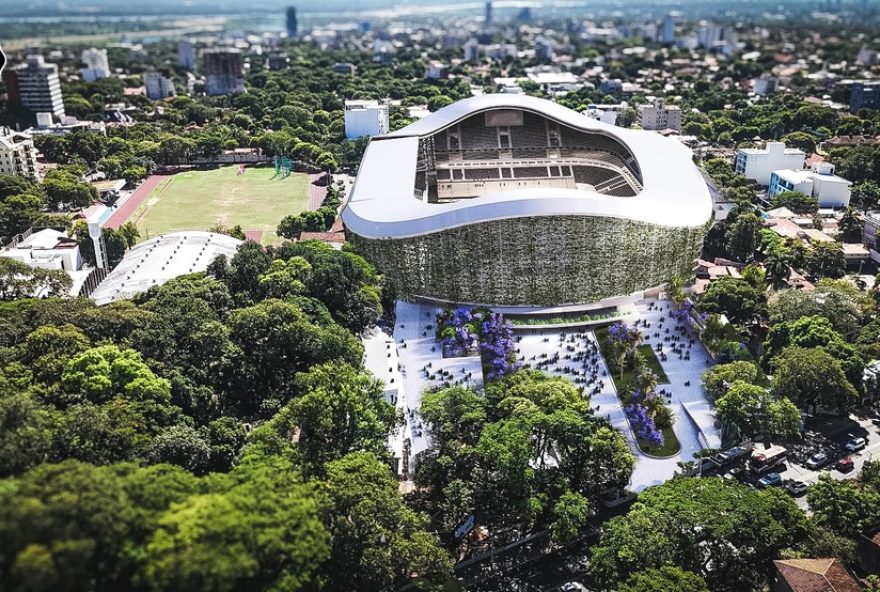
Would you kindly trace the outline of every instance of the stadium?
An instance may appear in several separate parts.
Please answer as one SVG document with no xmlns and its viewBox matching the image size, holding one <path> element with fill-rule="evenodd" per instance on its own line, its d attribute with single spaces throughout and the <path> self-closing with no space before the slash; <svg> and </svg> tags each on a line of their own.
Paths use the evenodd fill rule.
<svg viewBox="0 0 880 592">
<path fill-rule="evenodd" d="M 673 276 L 689 277 L 712 215 L 712 201 L 703 177 L 683 144 L 652 132 L 626 129 L 596 121 L 550 101 L 523 95 L 496 94 L 472 97 L 446 107 L 398 131 L 371 139 L 343 215 L 349 241 L 392 282 L 400 298 L 511 306 L 540 307 L 597 303 L 621 296 L 632 296 L 661 285 Z"/>
</svg>

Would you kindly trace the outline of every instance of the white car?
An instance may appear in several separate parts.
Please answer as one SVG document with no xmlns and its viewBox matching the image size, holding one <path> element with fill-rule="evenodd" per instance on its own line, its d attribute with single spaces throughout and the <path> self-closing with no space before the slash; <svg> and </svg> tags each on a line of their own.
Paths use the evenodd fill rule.
<svg viewBox="0 0 880 592">
<path fill-rule="evenodd" d="M 846 449 L 851 452 L 856 452 L 861 450 L 865 448 L 866 444 L 865 438 L 861 437 L 856 437 L 848 441 L 845 446 Z"/>
</svg>

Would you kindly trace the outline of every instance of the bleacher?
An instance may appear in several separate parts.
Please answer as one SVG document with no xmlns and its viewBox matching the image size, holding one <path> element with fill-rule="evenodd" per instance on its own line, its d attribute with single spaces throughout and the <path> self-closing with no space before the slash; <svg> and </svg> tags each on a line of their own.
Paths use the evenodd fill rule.
<svg viewBox="0 0 880 592">
<path fill-rule="evenodd" d="M 623 197 L 636 195 L 641 188 L 640 174 L 636 161 L 625 146 L 613 138 L 599 133 L 583 132 L 547 121 L 540 115 L 524 112 L 522 125 L 497 127 L 485 125 L 485 114 L 481 113 L 470 117 L 449 129 L 438 132 L 433 138 L 433 164 L 437 176 L 428 175 L 428 179 L 450 183 L 478 183 L 473 190 L 479 192 L 481 180 L 490 182 L 506 179 L 568 179 L 569 186 L 590 185 L 601 193 Z M 559 145 L 550 146 L 550 134 L 555 134 L 558 129 Z M 502 142 L 499 137 L 502 133 L 509 139 Z"/>
</svg>

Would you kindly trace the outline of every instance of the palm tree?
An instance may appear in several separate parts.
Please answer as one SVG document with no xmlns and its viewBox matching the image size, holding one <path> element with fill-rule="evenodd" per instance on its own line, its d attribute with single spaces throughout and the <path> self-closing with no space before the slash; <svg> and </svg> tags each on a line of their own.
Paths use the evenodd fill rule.
<svg viewBox="0 0 880 592">
<path fill-rule="evenodd" d="M 786 287 L 791 273 L 790 258 L 788 254 L 784 251 L 777 249 L 770 253 L 764 263 L 766 274 L 766 279 L 775 290 Z"/>
</svg>

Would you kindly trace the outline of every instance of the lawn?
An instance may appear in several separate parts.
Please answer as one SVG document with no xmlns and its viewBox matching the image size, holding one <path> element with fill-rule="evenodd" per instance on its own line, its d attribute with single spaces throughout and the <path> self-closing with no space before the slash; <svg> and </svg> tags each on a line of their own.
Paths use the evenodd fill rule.
<svg viewBox="0 0 880 592">
<path fill-rule="evenodd" d="M 656 457 L 669 457 L 678 454 L 681 448 L 680 444 L 672 426 L 668 426 L 662 430 L 664 438 L 664 445 L 659 448 L 652 448 L 648 442 L 643 440 L 637 439 L 638 446 L 645 454 Z"/>
<path fill-rule="evenodd" d="M 162 181 L 132 215 L 130 220 L 137 224 L 142 240 L 167 232 L 186 230 L 206 230 L 218 224 L 228 227 L 240 225 L 244 231 L 274 232 L 283 217 L 304 211 L 308 207 L 309 181 L 307 174 L 293 174 L 286 178 L 275 177 L 274 168 L 248 168 L 243 175 L 238 175 L 237 165 L 210 170 L 181 172 Z"/>
<path fill-rule="evenodd" d="M 669 381 L 653 349 L 648 345 L 642 345 L 638 347 L 638 351 L 645 363 L 654 373 L 657 377 L 657 384 L 667 384 Z M 632 370 L 625 370 L 621 376 L 621 372 L 610 372 L 610 366 L 613 362 L 609 362 L 609 373 L 611 373 L 616 389 L 618 393 L 626 392 L 627 388 L 634 379 L 634 375 Z M 595 330 L 595 335 L 599 344 L 601 352 L 607 363 L 611 359 L 607 345 L 608 327 L 603 327 Z"/>
<path fill-rule="evenodd" d="M 637 440 L 639 448 L 646 454 L 656 457 L 666 457 L 673 456 L 679 452 L 681 447 L 672 426 L 663 429 L 664 445 L 659 448 L 652 448 L 647 441 Z M 642 345 L 637 348 L 640 356 L 657 377 L 657 384 L 667 384 L 669 380 L 651 346 L 647 345 Z M 609 368 L 618 396 L 627 391 L 629 386 L 635 378 L 633 370 L 625 370 L 622 375 L 618 372 L 612 372 Z M 594 330 L 595 335 L 600 347 L 601 352 L 607 363 L 610 358 L 610 353 L 607 348 L 608 326 Z"/>
</svg>

